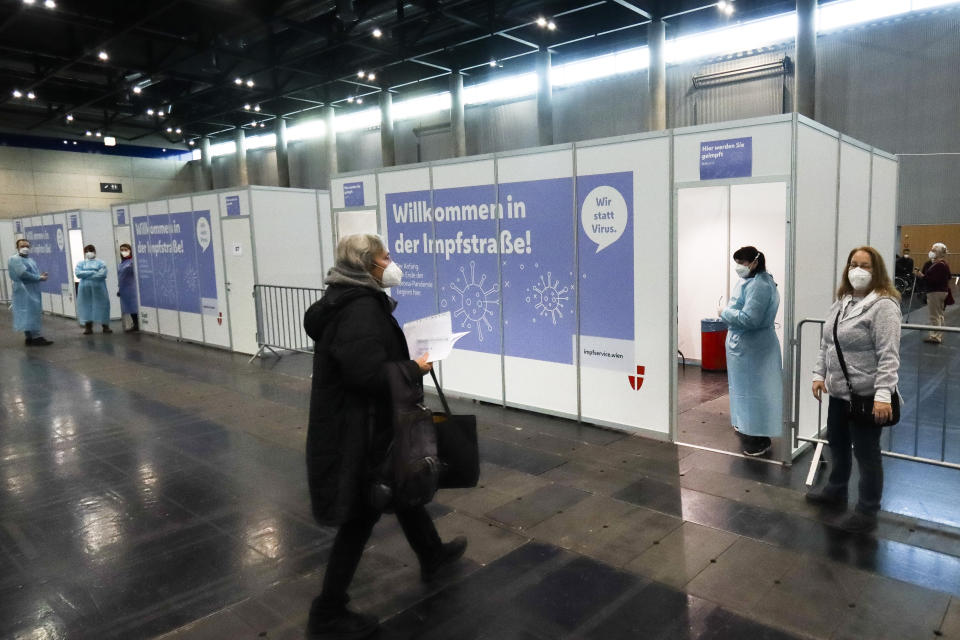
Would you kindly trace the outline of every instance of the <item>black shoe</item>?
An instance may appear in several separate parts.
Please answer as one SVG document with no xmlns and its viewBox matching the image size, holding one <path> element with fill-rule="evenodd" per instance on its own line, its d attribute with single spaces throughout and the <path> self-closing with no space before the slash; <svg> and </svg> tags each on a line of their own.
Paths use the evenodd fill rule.
<svg viewBox="0 0 960 640">
<path fill-rule="evenodd" d="M 768 437 L 762 437 L 746 436 L 743 451 L 744 455 L 752 457 L 760 457 L 766 455 L 770 450 L 772 446 L 772 440 Z"/>
<path fill-rule="evenodd" d="M 360 640 L 370 637 L 379 629 L 379 621 L 375 616 L 353 612 L 344 608 L 340 614 L 321 620 L 310 619 L 306 636 L 309 640 Z"/>
<path fill-rule="evenodd" d="M 847 498 L 846 494 L 838 494 L 830 493 L 823 489 L 809 492 L 805 494 L 805 500 L 811 504 L 826 508 L 839 509 L 845 509 L 847 505 Z"/>
<path fill-rule="evenodd" d="M 424 582 L 429 582 L 438 576 L 442 570 L 452 565 L 461 558 L 467 547 L 467 538 L 460 536 L 449 542 L 442 545 L 441 549 L 437 555 L 432 561 L 425 563 L 421 562 L 421 580 Z"/>
<path fill-rule="evenodd" d="M 102 333 L 107 334 L 109 334 L 113 333 L 112 329 L 108 326 L 103 324 Z"/>
<path fill-rule="evenodd" d="M 877 528 L 878 522 L 876 514 L 868 514 L 856 509 L 851 515 L 847 517 L 840 523 L 840 527 L 847 531 L 855 533 L 868 533 L 873 531 Z"/>
<path fill-rule="evenodd" d="M 93 333 L 92 328 L 87 327 L 89 328 L 84 328 L 84 330 L 82 332 L 83 335 L 90 335 Z"/>
<path fill-rule="evenodd" d="M 41 336 L 42 337 L 33 338 L 28 344 L 35 346 L 47 346 L 53 344 L 53 341 L 48 340 Z"/>
</svg>

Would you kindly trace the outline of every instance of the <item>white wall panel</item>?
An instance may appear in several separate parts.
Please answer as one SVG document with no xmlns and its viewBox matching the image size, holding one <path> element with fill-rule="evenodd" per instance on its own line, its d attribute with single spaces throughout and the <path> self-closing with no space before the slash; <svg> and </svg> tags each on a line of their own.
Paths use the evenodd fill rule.
<svg viewBox="0 0 960 640">
<path fill-rule="evenodd" d="M 791 174 L 791 125 L 789 121 L 768 124 L 686 133 L 684 129 L 675 130 L 675 183 L 700 181 L 700 144 L 704 142 L 751 137 L 753 154 L 752 167 L 752 177 L 787 175 Z"/>
<path fill-rule="evenodd" d="M 319 242 L 320 242 L 322 261 L 322 277 L 326 275 L 330 268 L 334 267 L 335 259 L 334 226 L 331 209 L 330 198 L 330 192 L 326 191 L 317 191 L 316 196 L 317 204 L 318 229 L 320 236 Z"/>
<path fill-rule="evenodd" d="M 223 260 L 223 244 L 220 232 L 220 226 L 218 222 L 222 216 L 218 194 L 214 193 L 204 193 L 192 196 L 192 211 L 210 211 L 212 237 L 210 247 L 214 252 L 215 277 L 217 293 L 217 309 L 202 315 L 203 338 L 206 344 L 224 348 L 231 348 L 227 302 L 226 283 Z"/>
<path fill-rule="evenodd" d="M 319 236 L 316 192 L 311 190 L 265 189 L 251 187 L 250 192 L 257 279 L 257 284 L 295 287 L 322 288 L 323 274 Z"/>
<path fill-rule="evenodd" d="M 878 155 L 872 155 L 873 164 L 872 175 L 869 244 L 877 249 L 885 261 L 888 272 L 893 278 L 895 256 L 898 252 L 896 247 L 897 223 L 897 202 L 898 162 Z"/>
<path fill-rule="evenodd" d="M 835 272 L 839 282 L 839 274 L 851 249 L 868 243 L 871 156 L 870 152 L 847 142 L 842 142 L 840 150 L 840 183 L 838 212 L 837 245 Z"/>
</svg>

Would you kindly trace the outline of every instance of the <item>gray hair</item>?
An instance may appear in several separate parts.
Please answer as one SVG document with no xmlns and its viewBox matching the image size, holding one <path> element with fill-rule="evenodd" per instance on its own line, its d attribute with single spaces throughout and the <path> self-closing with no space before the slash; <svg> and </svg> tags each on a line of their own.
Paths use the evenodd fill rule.
<svg viewBox="0 0 960 640">
<path fill-rule="evenodd" d="M 947 246 L 944 243 L 939 242 L 932 244 L 932 250 L 938 258 L 945 258 L 948 252 Z"/>
<path fill-rule="evenodd" d="M 354 234 L 342 238 L 337 245 L 336 256 L 337 266 L 366 271 L 370 271 L 374 265 L 375 259 L 386 252 L 385 244 L 379 236 L 372 234 Z"/>
</svg>

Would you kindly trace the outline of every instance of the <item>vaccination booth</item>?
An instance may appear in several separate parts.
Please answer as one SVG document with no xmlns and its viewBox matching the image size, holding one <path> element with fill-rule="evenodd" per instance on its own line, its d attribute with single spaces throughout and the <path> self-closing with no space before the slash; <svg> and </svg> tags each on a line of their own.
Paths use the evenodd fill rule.
<svg viewBox="0 0 960 640">
<path fill-rule="evenodd" d="M 677 352 L 682 352 L 688 363 L 700 363 L 700 320 L 716 317 L 718 306 L 737 293 L 738 281 L 730 255 L 740 246 L 755 245 L 766 254 L 767 268 L 778 282 L 782 301 L 777 326 L 783 348 L 784 436 L 792 435 L 795 325 L 803 318 L 825 316 L 849 249 L 867 243 L 878 248 L 892 271 L 895 248 L 897 159 L 801 116 L 785 115 L 340 175 L 331 181 L 334 238 L 361 231 L 380 232 L 404 274 L 403 284 L 392 289 L 401 323 L 450 310 L 454 332 L 468 332 L 439 367 L 442 385 L 450 394 L 571 418 L 663 439 L 677 440 Z M 801 388 L 809 389 L 818 335 L 804 341 L 800 368 Z M 816 433 L 817 404 L 801 393 L 800 432 Z"/>
<path fill-rule="evenodd" d="M 250 354 L 258 352 L 257 311 L 253 294 L 255 285 L 320 288 L 326 268 L 332 265 L 333 236 L 328 193 L 324 191 L 256 186 L 249 186 L 112 206 L 115 243 L 127 242 L 133 246 L 140 307 L 141 331 Z"/>
<path fill-rule="evenodd" d="M 40 270 L 49 274 L 48 280 L 40 283 L 43 308 L 45 312 L 76 319 L 76 286 L 79 281 L 74 275 L 75 265 L 84 259 L 83 247 L 92 243 L 97 249 L 97 257 L 106 263 L 108 273 L 106 282 L 111 302 L 111 319 L 121 318 L 119 300 L 115 294 L 117 290 L 117 275 L 118 249 L 114 242 L 114 234 L 110 212 L 105 210 L 90 210 L 76 209 L 15 218 L 5 222 L 0 228 L 2 268 L 6 270 L 8 258 L 16 253 L 15 240 L 26 237 L 31 243 L 31 256 L 37 263 Z"/>
</svg>

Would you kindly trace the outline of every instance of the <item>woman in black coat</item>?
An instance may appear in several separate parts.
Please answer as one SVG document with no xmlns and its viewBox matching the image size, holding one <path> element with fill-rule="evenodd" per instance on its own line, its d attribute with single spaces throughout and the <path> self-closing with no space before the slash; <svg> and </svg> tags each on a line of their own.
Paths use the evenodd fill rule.
<svg viewBox="0 0 960 640">
<path fill-rule="evenodd" d="M 392 437 L 392 412 L 386 371 L 391 367 L 405 367 L 412 376 L 426 374 L 431 368 L 426 355 L 415 361 L 411 360 L 401 328 L 391 313 L 398 303 L 384 293 L 383 288 L 400 285 L 402 274 L 377 235 L 359 234 L 343 238 L 337 246 L 337 265 L 327 274 L 325 295 L 305 312 L 304 329 L 315 342 L 315 346 L 306 460 L 313 513 L 319 524 L 339 526 L 324 578 L 323 592 L 312 604 L 307 636 L 314 639 L 366 638 L 378 629 L 378 619 L 347 610 L 347 590 L 373 528 L 381 515 L 369 502 L 373 471 L 383 461 Z M 428 513 L 421 507 L 396 511 L 396 516 L 421 565 L 421 577 L 425 582 L 463 555 L 467 543 L 463 537 L 442 544 Z"/>
</svg>

